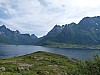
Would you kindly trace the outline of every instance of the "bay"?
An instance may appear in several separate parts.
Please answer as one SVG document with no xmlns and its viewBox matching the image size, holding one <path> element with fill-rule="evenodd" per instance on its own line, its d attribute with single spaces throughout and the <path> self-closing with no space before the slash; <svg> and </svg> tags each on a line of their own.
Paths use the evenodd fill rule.
<svg viewBox="0 0 100 75">
<path fill-rule="evenodd" d="M 96 53 L 100 54 L 100 50 L 95 50 L 85 49 L 87 50 L 83 49 L 69 49 L 55 48 L 49 48 L 40 46 L 28 45 L 8 45 L 0 44 L 0 58 L 8 58 L 16 56 L 20 56 L 28 54 L 39 51 L 51 52 L 52 53 L 58 54 L 66 56 L 70 58 L 79 59 L 85 60 L 88 59 L 92 59 L 93 58 L 92 54 Z"/>
</svg>

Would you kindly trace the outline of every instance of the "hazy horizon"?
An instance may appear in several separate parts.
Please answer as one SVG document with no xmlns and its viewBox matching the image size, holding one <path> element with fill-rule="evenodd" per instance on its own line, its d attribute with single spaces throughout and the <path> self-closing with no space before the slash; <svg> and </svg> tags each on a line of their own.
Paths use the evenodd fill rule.
<svg viewBox="0 0 100 75">
<path fill-rule="evenodd" d="M 61 25 L 68 24 L 73 22 L 77 23 L 83 18 L 89 16 L 89 17 L 100 16 L 100 11 L 99 9 L 100 5 L 100 1 L 98 0 L 69 0 L 62 0 L 64 1 L 57 0 L 53 1 L 55 0 L 0 0 L 0 25 L 4 24 L 9 28 L 12 30 L 18 30 L 22 33 L 26 33 L 33 34 L 33 33 L 39 37 L 40 37 L 47 34 L 47 32 L 51 30 L 56 24 Z"/>
</svg>

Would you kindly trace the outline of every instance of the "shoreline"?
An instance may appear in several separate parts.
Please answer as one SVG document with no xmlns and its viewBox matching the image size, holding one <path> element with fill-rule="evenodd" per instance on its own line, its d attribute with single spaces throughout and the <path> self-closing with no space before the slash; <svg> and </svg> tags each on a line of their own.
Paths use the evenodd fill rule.
<svg viewBox="0 0 100 75">
<path fill-rule="evenodd" d="M 81 50 L 100 50 L 100 48 L 87 48 L 81 47 L 83 48 L 73 47 L 69 47 L 71 48 L 65 47 L 60 47 L 56 46 L 58 47 L 51 46 L 47 45 L 49 46 L 44 46 L 42 47 L 53 48 L 57 48 L 64 49 L 68 49 Z M 37 44 L 36 46 L 38 46 Z M 91 47 L 92 47 L 92 46 L 91 45 Z"/>
</svg>

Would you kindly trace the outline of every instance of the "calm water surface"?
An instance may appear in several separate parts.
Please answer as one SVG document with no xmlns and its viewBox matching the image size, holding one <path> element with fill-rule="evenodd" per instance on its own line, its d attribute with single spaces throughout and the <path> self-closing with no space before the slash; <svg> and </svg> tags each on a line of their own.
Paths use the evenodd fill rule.
<svg viewBox="0 0 100 75">
<path fill-rule="evenodd" d="M 81 49 L 83 50 L 77 49 L 66 49 L 52 48 L 48 48 L 40 46 L 26 45 L 0 45 L 0 58 L 7 58 L 15 56 L 19 56 L 31 53 L 39 51 L 43 51 L 59 54 L 64 55 L 70 57 L 68 58 L 73 58 L 84 59 L 82 60 L 87 59 L 88 59 L 92 58 L 92 54 L 98 52 L 100 55 L 100 50 L 85 50 Z"/>
</svg>

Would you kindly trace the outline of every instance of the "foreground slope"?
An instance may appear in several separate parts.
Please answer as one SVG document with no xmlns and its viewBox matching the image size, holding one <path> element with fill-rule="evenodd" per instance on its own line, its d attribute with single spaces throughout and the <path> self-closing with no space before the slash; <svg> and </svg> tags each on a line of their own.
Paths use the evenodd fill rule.
<svg viewBox="0 0 100 75">
<path fill-rule="evenodd" d="M 44 52 L 38 51 L 40 52 L 37 52 L 30 54 L 22 56 L 10 58 L 8 59 L 0 59 L 0 75 L 99 75 L 100 73 L 100 57 L 99 59 L 98 55 L 95 55 L 95 59 L 94 60 L 80 61 L 74 59 L 70 59 L 64 56 L 56 54 L 48 53 L 49 52 Z"/>
</svg>

